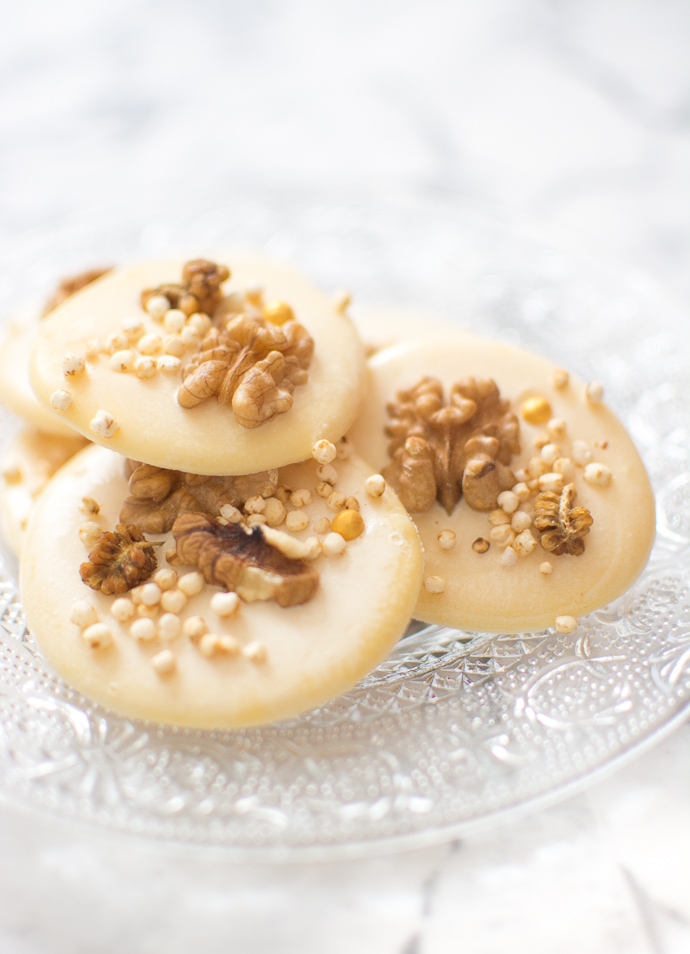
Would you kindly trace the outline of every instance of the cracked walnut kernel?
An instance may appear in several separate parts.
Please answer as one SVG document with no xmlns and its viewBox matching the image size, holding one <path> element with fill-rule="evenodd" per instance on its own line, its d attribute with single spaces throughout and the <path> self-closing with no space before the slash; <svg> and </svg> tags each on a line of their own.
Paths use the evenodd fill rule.
<svg viewBox="0 0 690 954">
<path fill-rule="evenodd" d="M 145 310 L 151 299 L 166 298 L 170 309 L 179 309 L 188 317 L 196 313 L 212 314 L 221 302 L 223 296 L 219 286 L 231 276 L 228 268 L 203 259 L 188 261 L 183 268 L 182 281 L 178 284 L 174 283 L 164 284 L 154 289 L 146 289 L 141 294 L 141 305 Z"/>
<path fill-rule="evenodd" d="M 80 573 L 82 580 L 93 589 L 99 590 L 106 595 L 122 594 L 144 582 L 152 575 L 156 568 L 157 562 L 153 546 L 136 527 L 119 524 L 114 531 L 105 531 L 98 538 L 87 562 L 81 564 Z"/>
<path fill-rule="evenodd" d="M 178 404 L 187 409 L 195 407 L 215 394 L 221 405 L 230 404 L 237 421 L 244 428 L 253 428 L 290 409 L 293 403 L 292 394 L 296 386 L 306 383 L 314 349 L 313 339 L 299 323 L 291 321 L 280 327 L 273 325 L 261 318 L 240 315 L 228 320 L 223 329 L 212 328 L 202 341 L 200 353 L 193 358 L 185 369 L 183 383 L 177 393 Z"/>
<path fill-rule="evenodd" d="M 586 507 L 572 507 L 577 493 L 572 483 L 566 486 L 560 494 L 551 491 L 538 494 L 535 501 L 535 514 L 533 522 L 534 526 L 539 532 L 541 546 L 555 555 L 569 554 L 574 555 L 581 555 L 585 548 L 584 538 L 589 532 L 594 519 Z"/>
</svg>

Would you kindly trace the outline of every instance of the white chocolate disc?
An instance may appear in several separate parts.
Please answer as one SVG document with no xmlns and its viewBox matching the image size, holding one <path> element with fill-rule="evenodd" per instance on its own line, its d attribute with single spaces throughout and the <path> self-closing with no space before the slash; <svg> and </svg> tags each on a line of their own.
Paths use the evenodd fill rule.
<svg viewBox="0 0 690 954">
<path fill-rule="evenodd" d="M 0 342 L 0 401 L 38 430 L 48 433 L 70 437 L 74 437 L 74 431 L 58 417 L 55 411 L 43 406 L 37 399 L 29 381 L 29 365 L 32 346 L 40 325 L 40 321 L 36 309 L 27 308 L 9 320 Z"/>
<path fill-rule="evenodd" d="M 2 478 L 0 482 L 0 515 L 3 533 L 14 553 L 19 557 L 26 527 L 37 498 L 49 480 L 64 463 L 86 445 L 85 439 L 71 431 L 66 438 L 44 433 L 25 426 L 7 449 L 2 460 Z"/>
<path fill-rule="evenodd" d="M 184 262 L 180 260 L 147 263 L 116 271 L 62 304 L 42 324 L 32 359 L 31 382 L 40 401 L 47 407 L 55 390 L 67 388 L 74 398 L 71 406 L 60 413 L 64 421 L 84 435 L 128 457 L 169 468 L 210 475 L 253 473 L 307 458 L 316 439 L 338 440 L 354 419 L 361 399 L 365 369 L 362 347 L 351 321 L 338 312 L 332 301 L 288 267 L 259 260 L 240 261 L 229 256 L 227 263 L 233 277 L 222 286 L 225 294 L 260 286 L 266 301 L 283 300 L 291 306 L 297 319 L 314 338 L 315 349 L 306 384 L 295 387 L 293 407 L 256 428 L 247 429 L 238 424 L 230 407 L 220 405 L 214 396 L 192 409 L 181 408 L 176 399 L 182 373 L 159 372 L 144 380 L 132 372 L 113 371 L 108 353 L 86 358 L 85 370 L 66 376 L 62 362 L 68 354 L 84 355 L 88 341 L 122 331 L 123 323 L 140 318 L 146 332 L 166 337 L 162 327 L 140 307 L 140 294 L 144 289 L 179 280 Z M 226 256 L 215 259 L 225 265 Z"/>
<path fill-rule="evenodd" d="M 604 465 L 612 474 L 609 486 L 587 483 L 583 466 L 574 466 L 572 478 L 577 494 L 575 505 L 589 508 L 594 520 L 582 555 L 553 555 L 540 546 L 511 565 L 502 565 L 503 547 L 489 536 L 493 528 L 486 513 L 470 509 L 462 498 L 450 516 L 437 501 L 428 512 L 411 515 L 420 532 L 425 554 L 424 581 L 414 615 L 419 619 L 471 631 L 517 633 L 553 626 L 558 616 L 570 615 L 576 618 L 606 604 L 627 590 L 645 566 L 654 538 L 654 498 L 643 464 L 625 428 L 604 403 L 592 404 L 586 400 L 584 383 L 570 376 L 570 384 L 559 390 L 553 384 L 554 363 L 529 352 L 473 336 L 456 335 L 401 344 L 376 355 L 370 360 L 369 387 L 360 416 L 348 435 L 358 453 L 380 472 L 390 461 L 384 429 L 389 421 L 385 406 L 402 389 L 415 386 L 424 375 L 441 379 L 446 401 L 451 383 L 469 376 L 494 378 L 502 397 L 509 399 L 520 421 L 521 453 L 510 462 L 514 471 L 524 468 L 531 457 L 540 456 L 533 439 L 544 431 L 546 424 L 527 425 L 519 413 L 524 399 L 542 395 L 550 401 L 552 417 L 566 421 L 566 436 L 556 439 L 564 457 L 571 457 L 573 441 L 585 441 L 593 461 Z M 443 549 L 437 537 L 444 529 L 455 533 L 455 542 L 451 549 Z M 474 552 L 471 544 L 480 537 L 492 543 L 485 553 Z M 542 575 L 539 564 L 550 562 L 553 572 Z M 520 507 L 531 514 L 535 497 Z"/>
<path fill-rule="evenodd" d="M 212 596 L 222 592 L 218 587 L 205 585 L 201 593 L 190 597 L 179 617 L 202 616 L 213 634 L 236 637 L 242 652 L 230 659 L 221 652 L 207 659 L 184 633 L 171 640 L 139 641 L 130 634 L 130 622 L 118 622 L 111 613 L 114 599 L 88 587 L 80 580 L 79 567 L 89 556 L 78 532 L 86 519 L 80 508 L 84 496 L 97 500 L 102 510 L 96 518 L 106 530 L 115 528 L 127 489 L 122 458 L 98 446 L 88 447 L 61 470 L 45 490 L 30 522 L 21 563 L 21 592 L 29 625 L 49 662 L 80 692 L 127 716 L 198 727 L 225 727 L 264 723 L 288 717 L 324 703 L 353 685 L 385 656 L 405 628 L 415 601 L 421 573 L 421 552 L 415 527 L 392 492 L 373 500 L 363 490 L 370 469 L 358 458 L 333 461 L 338 473 L 337 488 L 359 500 L 365 533 L 348 543 L 341 555 L 319 556 L 314 563 L 321 576 L 316 595 L 305 605 L 284 609 L 272 602 L 241 603 L 238 615 L 223 619 L 212 607 Z M 315 535 L 315 521 L 336 515 L 318 493 L 315 460 L 283 469 L 279 478 L 293 490 L 309 488 L 313 500 L 301 508 L 310 517 L 310 526 L 295 536 L 302 539 Z M 106 648 L 92 649 L 69 618 L 74 602 L 86 600 L 113 634 L 114 642 Z M 158 673 L 151 661 L 169 647 L 175 671 Z M 170 533 L 157 551 L 159 567 L 168 567 L 164 555 L 173 542 Z M 257 645 L 267 655 L 263 662 L 246 657 L 246 649 Z M 192 568 L 175 568 L 180 575 Z"/>
</svg>

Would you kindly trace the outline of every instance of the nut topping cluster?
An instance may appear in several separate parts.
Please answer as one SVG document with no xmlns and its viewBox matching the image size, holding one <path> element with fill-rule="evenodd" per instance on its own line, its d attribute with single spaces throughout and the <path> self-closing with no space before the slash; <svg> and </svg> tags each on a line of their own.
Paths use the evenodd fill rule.
<svg viewBox="0 0 690 954">
<path fill-rule="evenodd" d="M 181 283 L 167 283 L 152 289 L 146 289 L 141 294 L 141 305 L 145 309 L 150 299 L 160 296 L 167 298 L 171 308 L 178 309 L 188 316 L 197 313 L 212 314 L 221 302 L 223 297 L 220 285 L 231 277 L 228 268 L 203 259 L 188 261 L 184 266 Z"/>
<path fill-rule="evenodd" d="M 123 594 L 148 579 L 156 569 L 157 561 L 153 546 L 136 527 L 119 524 L 114 531 L 105 531 L 97 539 L 94 547 L 89 556 L 89 561 L 82 564 L 80 570 L 81 579 L 93 589 L 99 590 L 105 595 Z"/>
<path fill-rule="evenodd" d="M 223 329 L 212 328 L 201 343 L 201 350 L 185 368 L 183 384 L 178 390 L 177 401 L 183 407 L 192 409 L 215 394 L 220 404 L 230 404 L 239 424 L 246 428 L 253 428 L 292 408 L 294 387 L 306 382 L 314 348 L 313 339 L 297 321 L 289 321 L 281 327 L 259 317 L 240 315 L 227 321 Z"/>
<path fill-rule="evenodd" d="M 387 409 L 391 420 L 386 429 L 386 435 L 392 438 L 388 448 L 392 461 L 381 473 L 392 483 L 405 507 L 412 513 L 427 512 L 437 498 L 449 515 L 463 494 L 470 508 L 482 511 L 495 509 L 498 494 L 514 485 L 515 479 L 508 466 L 513 455 L 519 452 L 519 427 L 516 415 L 510 410 L 509 402 L 501 399 L 496 385 L 492 379 L 467 378 L 456 382 L 451 388 L 448 404 L 444 400 L 442 384 L 438 379 L 425 377 L 411 389 L 398 392 L 396 401 L 390 402 Z"/>
</svg>

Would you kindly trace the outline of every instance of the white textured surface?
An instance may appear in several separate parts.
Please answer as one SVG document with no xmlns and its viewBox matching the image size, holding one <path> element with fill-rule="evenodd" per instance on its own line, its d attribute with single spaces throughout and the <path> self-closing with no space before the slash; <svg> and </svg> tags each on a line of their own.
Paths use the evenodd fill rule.
<svg viewBox="0 0 690 954">
<path fill-rule="evenodd" d="M 689 305 L 687 204 L 690 190 L 690 9 L 684 0 L 466 2 L 266 3 L 106 0 L 100 3 L 39 1 L 4 9 L 0 45 L 0 238 L 54 222 L 67 213 L 148 190 L 175 194 L 199 181 L 384 182 L 452 188 L 541 217 L 561 240 L 649 272 Z M 686 728 L 588 793 L 509 827 L 448 846 L 368 861 L 294 867 L 235 866 L 218 854 L 203 855 L 54 824 L 45 818 L 5 809 L 0 812 L 0 950 L 5 954 L 92 954 L 206 951 L 396 954 L 586 951 L 592 954 L 682 954 L 690 949 L 690 728 Z"/>
</svg>

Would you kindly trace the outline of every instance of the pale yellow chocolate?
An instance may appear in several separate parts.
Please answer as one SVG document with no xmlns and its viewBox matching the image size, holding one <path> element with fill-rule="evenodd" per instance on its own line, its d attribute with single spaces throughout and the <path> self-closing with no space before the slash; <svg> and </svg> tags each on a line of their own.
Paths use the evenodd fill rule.
<svg viewBox="0 0 690 954">
<path fill-rule="evenodd" d="M 180 279 L 182 259 L 150 263 L 114 271 L 57 308 L 41 326 L 32 357 L 31 380 L 39 400 L 48 408 L 54 391 L 67 387 L 74 398 L 70 407 L 59 412 L 60 418 L 81 433 L 126 456 L 168 468 L 216 475 L 255 472 L 309 458 L 315 440 L 338 440 L 355 417 L 361 397 L 365 370 L 362 346 L 350 319 L 338 312 L 332 301 L 290 268 L 262 260 L 239 260 L 234 255 L 218 254 L 216 260 L 229 266 L 233 277 L 222 287 L 226 295 L 261 285 L 266 300 L 289 301 L 297 319 L 314 339 L 315 349 L 306 384 L 295 387 L 293 407 L 256 428 L 247 429 L 239 425 L 231 409 L 212 398 L 195 408 L 184 409 L 175 398 L 182 379 L 179 373 L 152 372 L 150 378 L 112 370 L 108 353 L 92 358 L 86 354 L 88 340 L 122 333 L 123 322 L 141 317 L 146 334 L 161 335 L 161 325 L 140 308 L 140 291 Z M 73 354 L 86 356 L 85 370 L 65 375 L 65 369 L 74 367 Z"/>
<path fill-rule="evenodd" d="M 425 549 L 425 575 L 444 579 L 443 592 L 430 593 L 422 587 L 414 615 L 420 619 L 472 631 L 503 632 L 531 631 L 554 625 L 557 616 L 569 615 L 578 618 L 616 598 L 632 584 L 646 564 L 654 537 L 654 498 L 643 464 L 625 428 L 605 404 L 586 401 L 584 383 L 571 375 L 569 384 L 557 390 L 552 383 L 556 365 L 537 355 L 470 335 L 457 334 L 451 337 L 426 339 L 394 346 L 370 359 L 369 389 L 360 416 L 348 436 L 376 473 L 388 464 L 385 405 L 399 389 L 413 386 L 425 375 L 441 379 L 446 397 L 451 383 L 468 376 L 492 377 L 517 412 L 530 397 L 543 396 L 550 403 L 553 417 L 565 421 L 567 434 L 557 439 L 564 457 L 568 457 L 573 441 L 585 441 L 596 459 L 611 472 L 610 485 L 596 485 L 584 479 L 584 467 L 574 467 L 572 478 L 577 490 L 576 506 L 588 507 L 594 519 L 582 556 L 555 556 L 538 545 L 527 555 L 515 559 L 499 544 L 499 527 L 493 537 L 489 514 L 469 509 L 463 498 L 449 517 L 437 502 L 427 513 L 413 515 Z M 515 471 L 523 467 L 537 452 L 532 441 L 543 425 L 529 426 L 520 418 L 522 452 L 510 464 Z M 446 552 L 436 544 L 440 531 L 452 531 L 457 536 L 454 548 Z M 472 548 L 478 537 L 492 541 L 489 549 L 481 553 Z M 554 567 L 550 575 L 539 571 L 546 559 Z M 534 499 L 520 507 L 528 510 Z"/>
<path fill-rule="evenodd" d="M 417 533 L 396 497 L 389 492 L 374 500 L 362 491 L 369 469 L 356 456 L 337 463 L 339 485 L 359 499 L 365 532 L 344 545 L 344 552 L 315 559 L 321 582 L 312 601 L 286 610 L 270 602 L 243 603 L 231 617 L 212 598 L 222 590 L 208 584 L 200 594 L 190 596 L 180 613 L 182 632 L 172 638 L 137 639 L 129 633 L 132 624 L 144 628 L 157 621 L 156 608 L 139 603 L 154 619 L 119 603 L 114 617 L 111 610 L 116 600 L 87 587 L 80 579 L 79 566 L 88 556 L 78 532 L 85 519 L 81 506 L 85 497 L 99 501 L 100 513 L 91 518 L 111 530 L 118 521 L 121 503 L 127 493 L 120 457 L 96 445 L 76 456 L 47 487 L 30 522 L 21 566 L 21 589 L 28 622 L 49 662 L 79 691 L 124 715 L 190 726 L 221 727 L 262 723 L 288 717 L 323 703 L 349 688 L 384 658 L 406 627 L 421 580 L 421 553 Z M 74 603 L 90 602 L 113 642 L 95 649 L 70 619 Z M 281 483 L 295 489 L 314 485 L 317 463 L 311 460 L 280 471 Z M 326 501 L 315 494 L 305 509 L 314 523 L 328 512 Z M 166 567 L 165 554 L 172 543 L 171 533 L 157 549 L 159 567 Z M 153 660 L 167 648 L 174 656 L 174 666 L 167 655 L 154 665 Z M 311 526 L 295 537 L 304 541 L 314 535 Z M 194 568 L 176 567 L 180 579 Z M 197 633 L 197 644 L 187 632 Z"/>
</svg>

